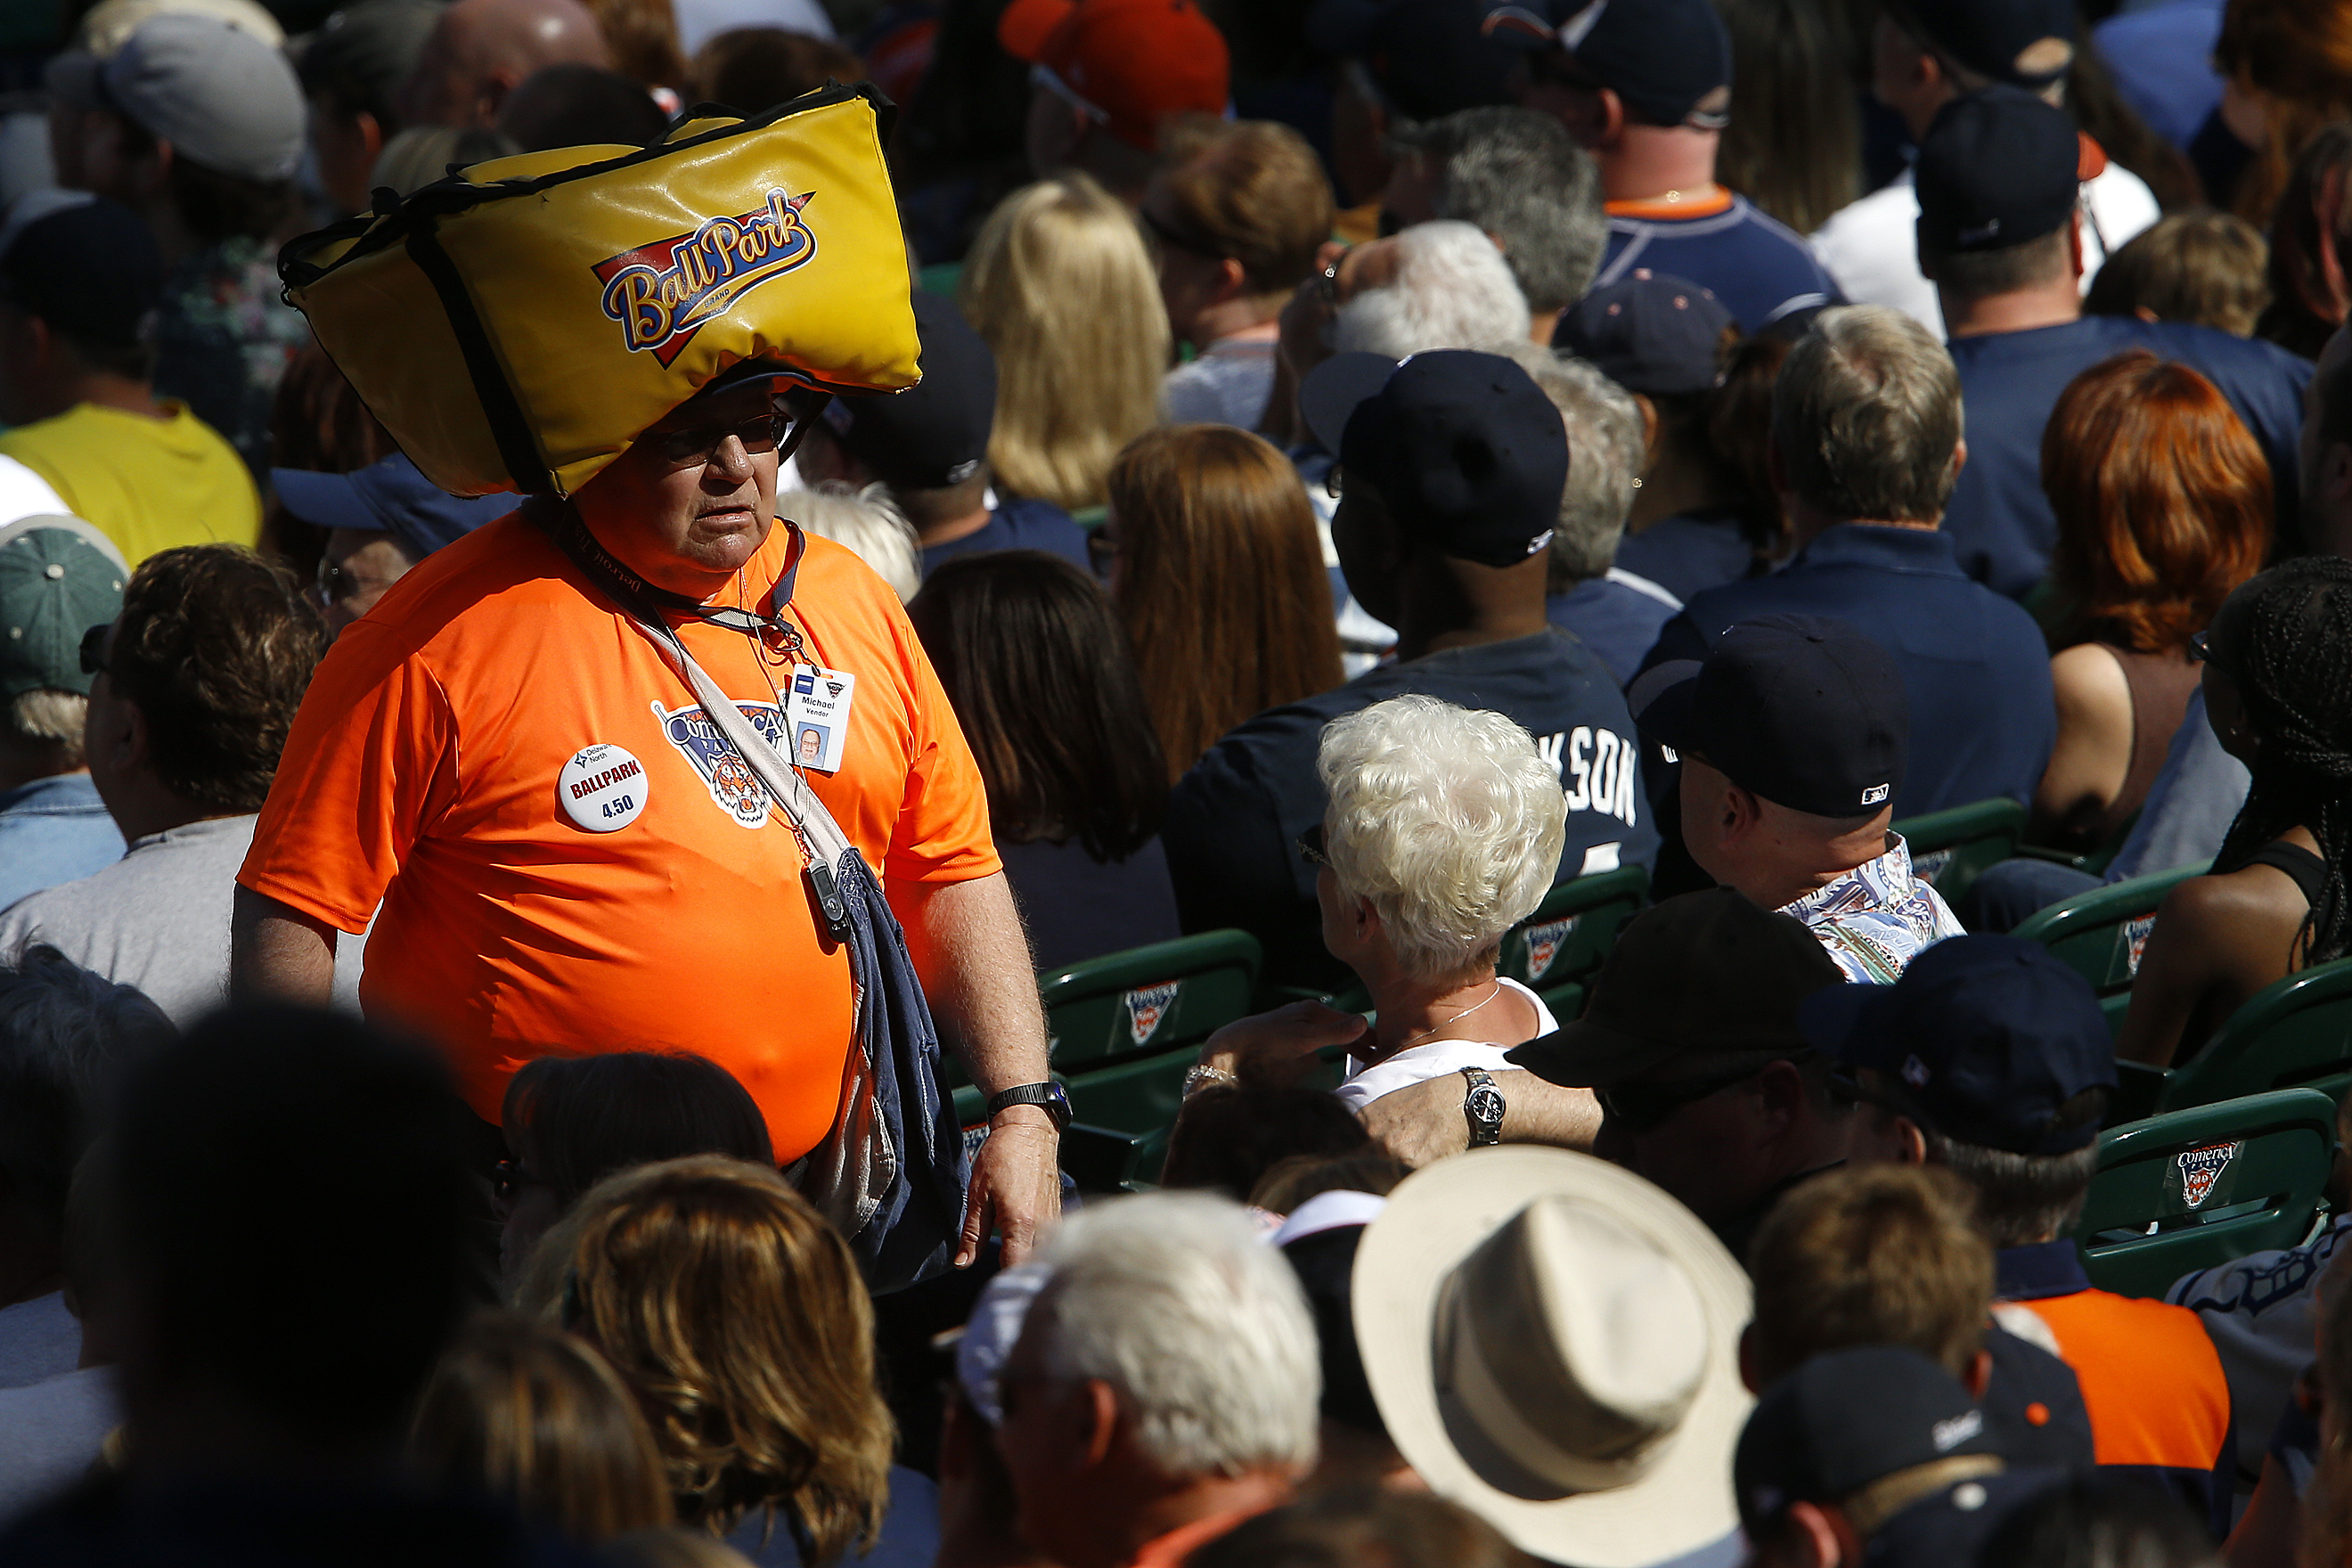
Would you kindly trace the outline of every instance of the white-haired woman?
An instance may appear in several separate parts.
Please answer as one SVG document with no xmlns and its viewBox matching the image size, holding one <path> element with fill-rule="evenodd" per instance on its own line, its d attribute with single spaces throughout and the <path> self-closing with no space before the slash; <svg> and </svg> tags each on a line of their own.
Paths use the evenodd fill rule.
<svg viewBox="0 0 2352 1568">
<path fill-rule="evenodd" d="M 1207 1040 L 1189 1088 L 1217 1082 L 1284 1084 L 1304 1074 L 1316 1050 L 1339 1043 L 1349 1047 L 1349 1074 L 1337 1094 L 1357 1110 L 1389 1092 L 1468 1068 L 1504 1071 L 1507 1050 L 1559 1026 L 1538 996 L 1495 969 L 1503 935 L 1532 912 L 1553 884 L 1562 851 L 1567 807 L 1559 778 L 1527 731 L 1505 716 L 1418 695 L 1394 698 L 1330 721 L 1322 733 L 1318 763 L 1328 799 L 1323 827 L 1298 847 L 1317 865 L 1325 945 L 1357 974 L 1372 998 L 1372 1019 L 1304 1002 L 1232 1024 Z"/>
</svg>

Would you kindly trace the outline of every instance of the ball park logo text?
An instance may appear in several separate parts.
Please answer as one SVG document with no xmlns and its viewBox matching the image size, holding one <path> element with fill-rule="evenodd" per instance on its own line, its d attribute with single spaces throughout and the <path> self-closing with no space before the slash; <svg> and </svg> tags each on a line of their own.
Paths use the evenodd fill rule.
<svg viewBox="0 0 2352 1568">
<path fill-rule="evenodd" d="M 630 353 L 650 351 L 667 369 L 701 325 L 723 313 L 752 288 L 803 266 L 815 254 L 815 237 L 800 216 L 814 192 L 793 196 L 772 187 L 763 206 L 740 216 L 707 218 L 695 229 L 609 258 L 593 269 L 604 287 L 603 311 L 621 326 Z"/>
</svg>

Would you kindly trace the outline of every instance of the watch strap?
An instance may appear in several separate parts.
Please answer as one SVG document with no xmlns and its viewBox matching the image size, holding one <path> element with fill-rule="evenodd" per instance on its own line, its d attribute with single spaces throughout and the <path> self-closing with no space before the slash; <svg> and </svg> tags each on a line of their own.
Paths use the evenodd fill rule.
<svg viewBox="0 0 2352 1568">
<path fill-rule="evenodd" d="M 999 1092 L 988 1100 L 985 1110 L 991 1117 L 1015 1105 L 1034 1105 L 1048 1111 L 1058 1128 L 1067 1127 L 1072 1113 L 1066 1092 L 1058 1083 L 1052 1080 L 1042 1081 L 1012 1087 Z"/>
</svg>

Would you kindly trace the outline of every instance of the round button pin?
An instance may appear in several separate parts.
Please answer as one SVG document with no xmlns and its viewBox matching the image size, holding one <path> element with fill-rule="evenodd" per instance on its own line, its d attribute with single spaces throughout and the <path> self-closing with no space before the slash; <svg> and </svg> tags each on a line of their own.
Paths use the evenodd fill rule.
<svg viewBox="0 0 2352 1568">
<path fill-rule="evenodd" d="M 649 782 L 637 758 L 621 746 L 594 742 L 573 754 L 561 772 L 558 786 L 559 804 L 575 825 L 591 832 L 613 832 L 627 826 L 644 812 Z"/>
</svg>

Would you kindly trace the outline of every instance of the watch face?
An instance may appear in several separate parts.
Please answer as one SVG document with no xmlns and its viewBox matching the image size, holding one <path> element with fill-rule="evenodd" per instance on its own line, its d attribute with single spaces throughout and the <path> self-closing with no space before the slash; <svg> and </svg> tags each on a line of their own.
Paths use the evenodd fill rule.
<svg viewBox="0 0 2352 1568">
<path fill-rule="evenodd" d="M 1482 1125 L 1499 1126 L 1505 1113 L 1507 1100 L 1498 1089 L 1490 1084 L 1479 1086 L 1472 1090 L 1465 1101 L 1465 1109 L 1468 1114 Z"/>
</svg>

